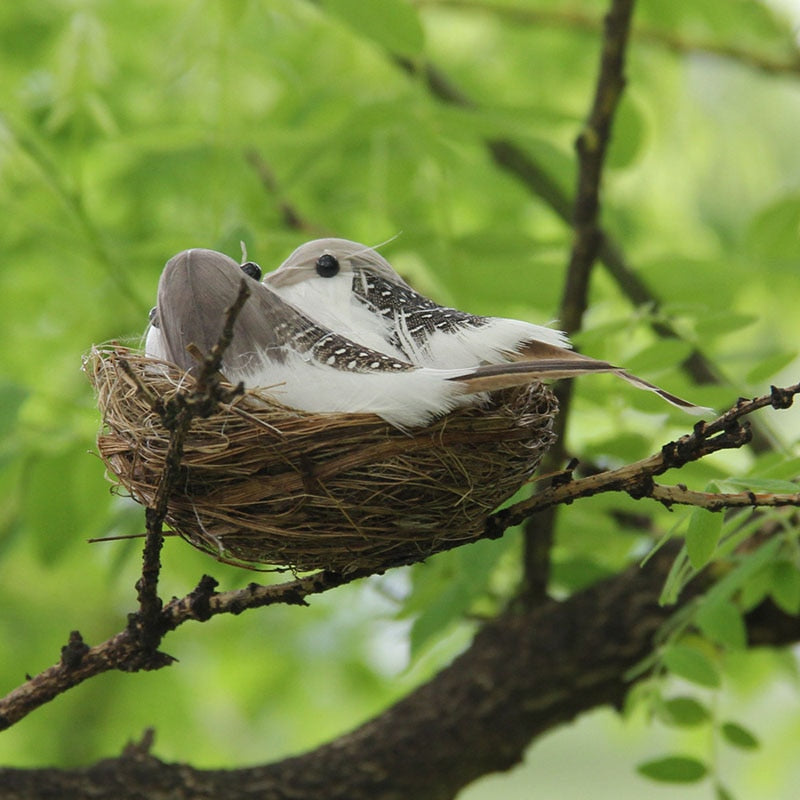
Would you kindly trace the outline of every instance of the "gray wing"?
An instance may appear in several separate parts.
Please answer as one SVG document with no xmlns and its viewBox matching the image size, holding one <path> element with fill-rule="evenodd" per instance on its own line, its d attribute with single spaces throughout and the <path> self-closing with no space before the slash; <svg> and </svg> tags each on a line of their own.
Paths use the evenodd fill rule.
<svg viewBox="0 0 800 800">
<path fill-rule="evenodd" d="M 379 368 L 395 371 L 413 369 L 412 365 L 360 346 L 323 327 L 283 300 L 268 287 L 248 276 L 232 258 L 212 250 L 192 249 L 181 252 L 167 262 L 159 282 L 157 316 L 166 359 L 187 370 L 198 364 L 186 348 L 192 343 L 206 355 L 218 341 L 224 325 L 226 312 L 236 298 L 242 280 L 246 281 L 251 293 L 235 322 L 232 340 L 223 359 L 223 369 L 235 373 L 250 372 L 265 360 L 283 363 L 290 352 L 309 353 L 314 359 L 331 366 L 345 366 L 356 371 Z"/>
</svg>

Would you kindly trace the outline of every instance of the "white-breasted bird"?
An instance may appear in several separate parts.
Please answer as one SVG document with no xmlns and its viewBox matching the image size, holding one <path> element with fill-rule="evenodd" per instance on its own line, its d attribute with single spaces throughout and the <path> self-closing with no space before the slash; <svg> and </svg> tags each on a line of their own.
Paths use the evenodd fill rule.
<svg viewBox="0 0 800 800">
<path fill-rule="evenodd" d="M 574 362 L 551 358 L 499 365 L 461 365 L 446 369 L 415 365 L 393 353 L 385 353 L 348 338 L 311 318 L 255 279 L 259 268 L 251 263 L 242 267 L 226 255 L 211 250 L 195 249 L 180 252 L 166 263 L 159 282 L 157 304 L 152 313 L 146 336 L 146 355 L 174 363 L 186 370 L 198 367 L 187 347 L 192 344 L 207 354 L 220 337 L 227 308 L 235 301 L 242 279 L 246 280 L 251 293 L 235 322 L 232 340 L 222 359 L 222 372 L 231 382 L 243 381 L 247 388 L 265 390 L 287 406 L 312 412 L 374 413 L 400 429 L 419 427 L 457 407 L 482 402 L 487 391 L 523 385 L 539 379 L 567 377 L 576 373 Z M 579 372 L 616 371 L 612 365 L 597 360 L 582 366 Z"/>
<path fill-rule="evenodd" d="M 307 242 L 296 249 L 278 269 L 264 276 L 263 282 L 283 298 L 314 319 L 352 339 L 420 366 L 439 368 L 485 364 L 499 366 L 534 361 L 541 366 L 551 360 L 560 364 L 561 376 L 554 373 L 548 377 L 569 377 L 592 372 L 611 372 L 635 386 L 655 393 L 671 404 L 691 413 L 704 414 L 711 410 L 682 399 L 624 370 L 575 352 L 561 331 L 514 319 L 480 316 L 440 305 L 412 289 L 377 251 L 365 245 L 344 239 L 326 238 Z"/>
</svg>

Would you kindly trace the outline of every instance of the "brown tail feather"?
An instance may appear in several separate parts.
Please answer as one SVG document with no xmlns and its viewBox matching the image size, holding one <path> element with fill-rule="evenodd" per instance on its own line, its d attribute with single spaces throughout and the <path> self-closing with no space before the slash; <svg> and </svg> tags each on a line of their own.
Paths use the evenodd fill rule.
<svg viewBox="0 0 800 800">
<path fill-rule="evenodd" d="M 524 384 L 537 380 L 552 380 L 594 373 L 612 373 L 638 388 L 654 392 L 667 402 L 691 414 L 704 415 L 713 413 L 712 409 L 702 407 L 681 398 L 612 364 L 542 342 L 529 342 L 520 352 L 519 359 L 509 363 L 483 366 L 466 375 L 451 379 L 464 384 L 466 392 L 492 391 Z"/>
</svg>

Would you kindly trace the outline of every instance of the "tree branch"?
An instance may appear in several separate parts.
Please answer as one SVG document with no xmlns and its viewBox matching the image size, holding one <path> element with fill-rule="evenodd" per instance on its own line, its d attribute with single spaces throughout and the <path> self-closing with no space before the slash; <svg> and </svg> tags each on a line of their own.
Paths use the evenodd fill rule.
<svg viewBox="0 0 800 800">
<path fill-rule="evenodd" d="M 590 275 L 601 245 L 602 235 L 599 225 L 601 178 L 614 115 L 625 85 L 624 71 L 625 53 L 634 5 L 633 0 L 613 0 L 605 21 L 603 44 L 592 106 L 587 121 L 577 139 L 578 171 L 575 202 L 572 213 L 573 241 L 558 318 L 561 326 L 569 335 L 579 331 L 587 307 Z M 550 570 L 550 553 L 556 522 L 554 506 L 526 522 L 524 544 L 525 596 L 528 602 L 539 602 L 546 596 Z M 543 468 L 545 472 L 557 469 L 564 463 L 566 431 L 571 403 L 572 381 L 558 383 L 555 390 L 559 405 L 559 414 L 555 425 L 556 443 L 545 457 Z"/>
<path fill-rule="evenodd" d="M 649 497 L 669 504 L 670 493 L 675 499 L 671 501 L 708 507 L 707 493 L 696 493 L 697 503 L 689 502 L 692 496 L 689 491 L 680 487 L 658 487 L 652 479 L 671 469 L 678 469 L 687 464 L 724 449 L 735 449 L 749 443 L 752 426 L 738 422 L 745 416 L 767 406 L 779 409 L 790 407 L 793 397 L 800 393 L 800 383 L 786 388 L 772 387 L 771 393 L 748 400 L 742 400 L 710 423 L 698 422 L 693 432 L 663 446 L 660 452 L 649 457 L 613 470 L 608 470 L 580 479 L 572 480 L 571 471 L 559 476 L 550 487 L 495 513 L 488 518 L 486 536 L 492 536 L 491 528 L 502 532 L 508 527 L 520 524 L 531 514 L 552 506 L 611 491 L 624 491 L 636 499 Z M 741 503 L 738 494 L 732 495 L 731 507 L 752 506 L 797 505 L 786 500 L 797 495 L 771 495 L 746 492 L 749 503 Z M 726 507 L 723 503 L 714 503 L 716 511 Z M 716 494 L 714 498 L 723 498 L 724 494 Z"/>
<path fill-rule="evenodd" d="M 183 764 L 165 764 L 138 748 L 130 748 L 118 759 L 107 759 L 87 768 L 67 770 L 0 770 L 0 780 L 10 799 L 25 800 L 47 796 L 76 800 L 90 796 L 97 800 L 165 796 L 198 799 L 224 797 L 233 800 L 346 800 L 445 800 L 482 774 L 507 769 L 519 762 L 532 739 L 600 705 L 620 705 L 630 685 L 623 676 L 652 652 L 654 636 L 673 611 L 658 605 L 659 594 L 675 554 L 669 547 L 654 556 L 643 570 L 635 566 L 562 602 L 551 601 L 526 611 L 510 609 L 480 629 L 469 649 L 436 677 L 360 728 L 308 753 L 263 766 L 233 770 L 199 770 Z M 778 645 L 800 640 L 800 622 L 765 602 L 746 617 L 753 644 Z M 702 576 L 687 588 L 680 602 L 686 604 L 703 589 Z"/>
<path fill-rule="evenodd" d="M 604 492 L 623 491 L 637 498 L 649 497 L 665 503 L 685 502 L 719 510 L 723 507 L 800 505 L 800 495 L 773 495 L 747 492 L 733 495 L 697 493 L 696 498 L 684 487 L 660 487 L 653 481 L 654 477 L 720 450 L 740 447 L 748 441 L 748 426 L 740 424 L 741 418 L 767 406 L 787 409 L 800 391 L 800 383 L 784 389 L 773 388 L 771 393 L 751 400 L 742 400 L 727 412 L 709 423 L 698 423 L 693 432 L 663 446 L 659 453 L 624 467 L 573 480 L 570 473 L 558 475 L 551 485 L 523 501 L 489 515 L 481 538 L 498 538 L 510 527 L 543 510 Z M 112 669 L 131 671 L 160 668 L 172 662 L 169 656 L 153 659 L 149 640 L 142 640 L 137 614 L 128 627 L 103 643 L 89 649 L 74 631 L 61 660 L 0 699 L 0 730 L 7 728 L 63 692 L 96 675 Z M 279 603 L 302 605 L 308 597 L 368 576 L 371 571 L 355 571 L 344 575 L 328 571 L 321 571 L 280 584 L 264 586 L 253 583 L 240 590 L 216 593 L 217 581 L 205 575 L 194 591 L 162 606 L 153 625 L 161 637 L 188 621 L 204 621 L 221 614 L 239 614 L 246 610 Z M 441 549 L 451 549 L 467 543 L 451 539 Z"/>
</svg>

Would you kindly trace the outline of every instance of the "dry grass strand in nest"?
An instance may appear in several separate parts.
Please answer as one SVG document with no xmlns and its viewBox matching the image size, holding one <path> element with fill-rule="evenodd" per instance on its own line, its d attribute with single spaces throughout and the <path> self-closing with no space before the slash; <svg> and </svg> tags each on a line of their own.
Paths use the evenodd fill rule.
<svg viewBox="0 0 800 800">
<path fill-rule="evenodd" d="M 481 534 L 486 516 L 528 480 L 554 438 L 553 420 L 558 404 L 546 387 L 537 383 L 524 388 L 495 393 L 485 407 L 456 410 L 425 428 L 403 433 L 372 414 L 310 413 L 287 408 L 263 393 L 249 391 L 210 416 L 194 420 L 185 440 L 179 489 L 170 496 L 166 521 L 183 539 L 220 560 L 248 567 L 285 567 L 297 571 L 327 569 L 344 572 L 360 568 L 383 568 L 420 559 Z M 104 426 L 97 439 L 100 454 L 117 483 L 141 504 L 152 505 L 170 437 L 145 394 L 121 367 L 123 358 L 148 392 L 165 399 L 194 387 L 194 379 L 176 367 L 121 347 L 93 348 L 84 368 L 95 388 Z"/>
</svg>

